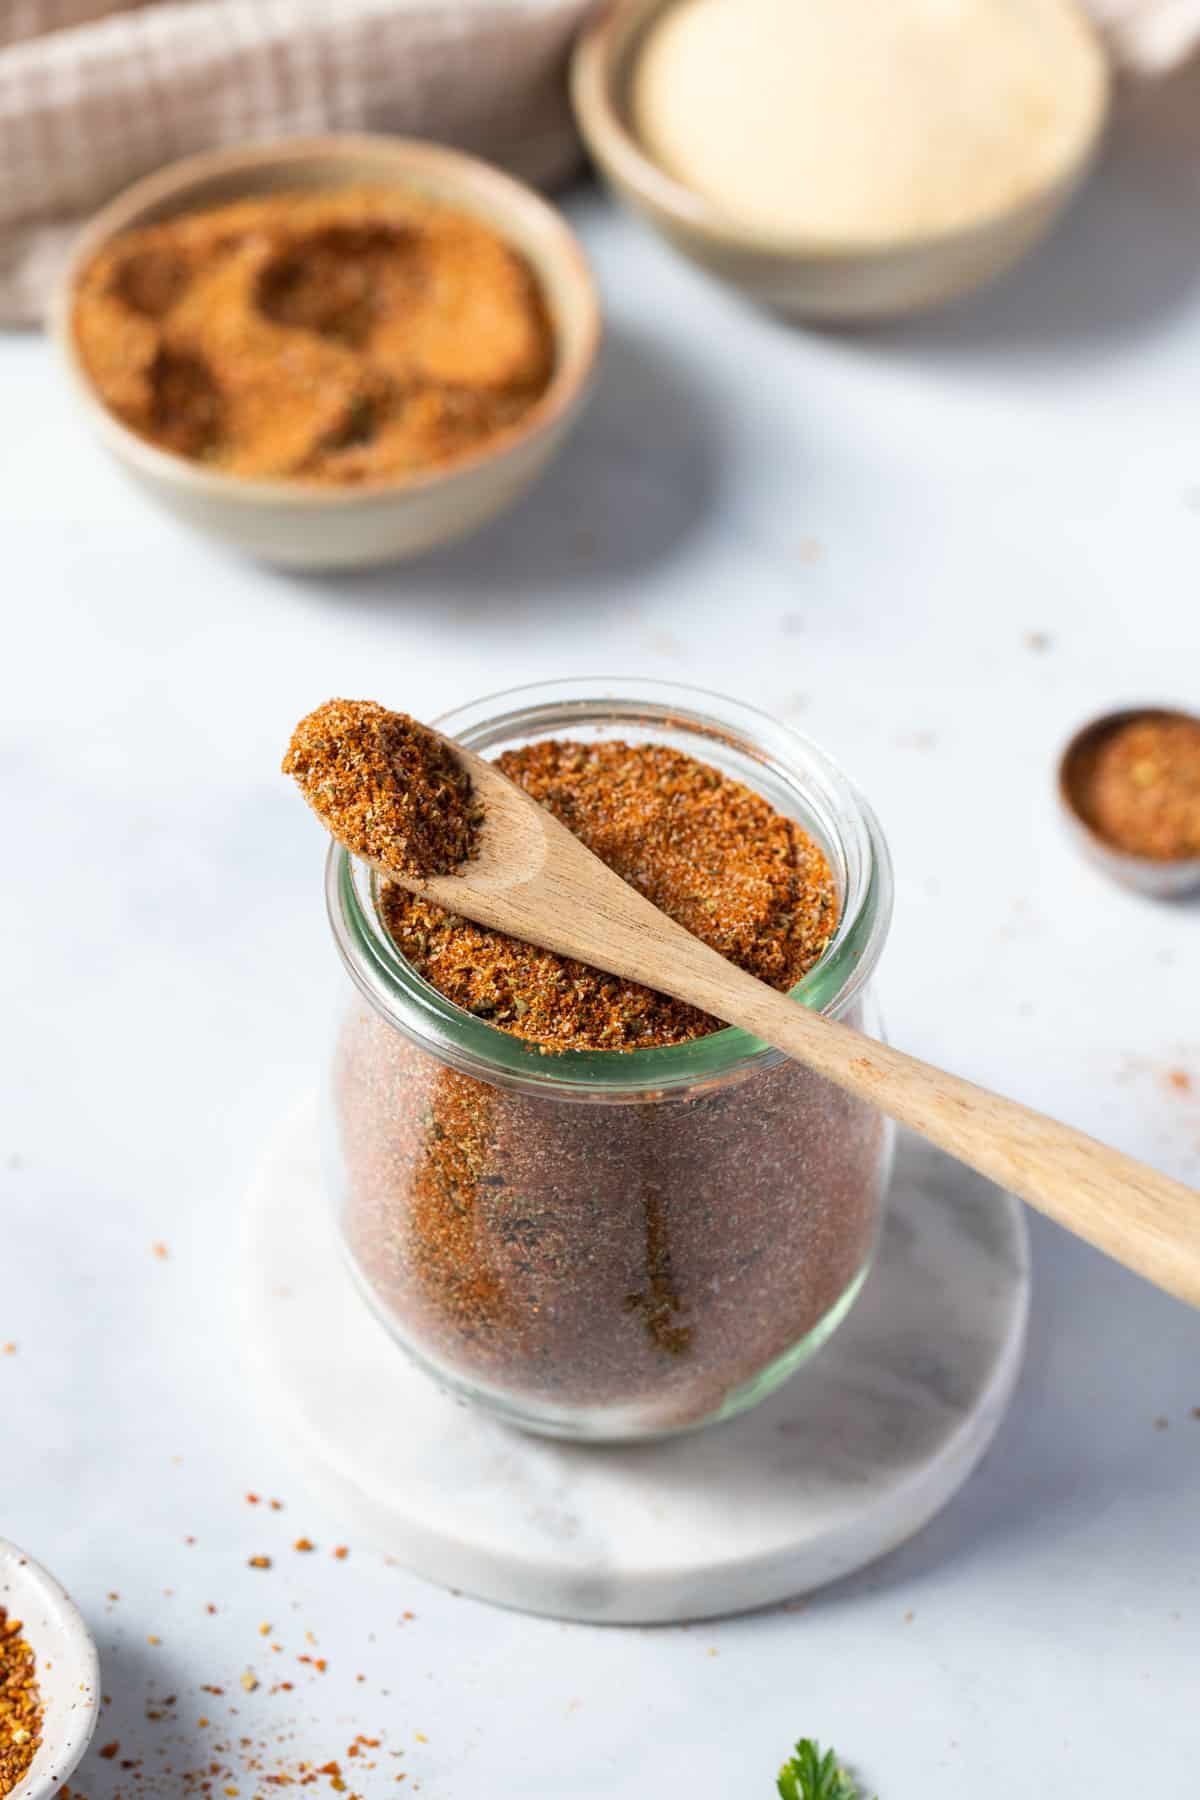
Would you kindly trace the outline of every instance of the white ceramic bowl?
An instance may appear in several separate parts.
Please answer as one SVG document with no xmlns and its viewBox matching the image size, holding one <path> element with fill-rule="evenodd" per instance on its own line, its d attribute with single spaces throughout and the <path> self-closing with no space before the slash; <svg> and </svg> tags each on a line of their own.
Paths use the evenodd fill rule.
<svg viewBox="0 0 1200 1800">
<path fill-rule="evenodd" d="M 98 1657 L 93 1640 L 77 1608 L 54 1577 L 18 1547 L 0 1539 L 0 1605 L 23 1623 L 23 1635 L 35 1654 L 39 1687 L 44 1709 L 42 1741 L 27 1776 L 11 1792 L 7 1800 L 49 1800 L 70 1777 L 86 1751 L 95 1728 L 101 1700 Z"/>
<path fill-rule="evenodd" d="M 49 322 L 76 398 L 93 432 L 145 491 L 183 521 L 263 561 L 301 569 L 365 567 L 408 557 L 468 533 L 511 505 L 535 479 L 563 440 L 588 395 L 600 338 L 599 302 L 588 264 L 577 240 L 562 216 L 533 190 L 479 159 L 424 141 L 376 136 L 330 136 L 200 155 L 170 166 L 134 185 L 102 210 L 84 233 L 58 292 Z M 342 489 L 284 480 L 254 480 L 231 476 L 159 449 L 130 430 L 101 403 L 81 362 L 71 325 L 75 284 L 84 265 L 116 234 L 187 212 L 284 189 L 326 189 L 354 185 L 397 186 L 474 215 L 525 257 L 541 284 L 556 337 L 556 365 L 547 390 L 516 425 L 479 450 L 441 469 Z"/>
</svg>

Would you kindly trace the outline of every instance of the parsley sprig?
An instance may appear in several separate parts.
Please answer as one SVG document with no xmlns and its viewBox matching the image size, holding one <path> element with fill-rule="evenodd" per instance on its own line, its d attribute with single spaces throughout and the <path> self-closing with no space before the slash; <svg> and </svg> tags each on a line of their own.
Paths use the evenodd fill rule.
<svg viewBox="0 0 1200 1800">
<path fill-rule="evenodd" d="M 845 1768 L 838 1764 L 833 1750 L 827 1750 L 822 1756 L 818 1742 L 804 1737 L 796 1744 L 794 1754 L 781 1769 L 777 1781 L 778 1793 L 782 1800 L 860 1800 L 860 1790 Z"/>
</svg>

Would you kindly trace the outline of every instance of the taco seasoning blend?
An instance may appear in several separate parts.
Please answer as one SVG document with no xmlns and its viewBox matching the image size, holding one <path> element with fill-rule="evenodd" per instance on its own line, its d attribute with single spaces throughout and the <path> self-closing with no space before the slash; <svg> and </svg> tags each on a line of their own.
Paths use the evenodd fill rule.
<svg viewBox="0 0 1200 1800">
<path fill-rule="evenodd" d="M 123 423 L 159 448 L 230 476 L 345 487 L 406 478 L 476 453 L 518 424 L 542 396 L 554 372 L 554 336 L 542 291 L 524 259 L 477 219 L 392 187 L 278 193 L 199 211 L 125 232 L 102 248 L 82 271 L 73 304 L 73 331 L 82 361 L 99 398 Z"/>
<path fill-rule="evenodd" d="M 0 1604 L 0 1797 L 9 1794 L 26 1778 L 41 1740 L 43 1711 L 38 1685 L 34 1652 L 24 1637 L 20 1620 L 9 1616 L 5 1608 Z"/>
<path fill-rule="evenodd" d="M 377 903 L 391 940 L 416 973 L 458 1007 L 556 1060 L 594 1051 L 625 1053 L 631 1099 L 602 1105 L 490 1082 L 448 1067 L 360 1001 L 353 1005 L 337 1049 L 333 1099 L 343 1168 L 342 1227 L 358 1273 L 394 1333 L 438 1374 L 529 1425 L 601 1436 L 655 1433 L 699 1423 L 743 1403 L 743 1390 L 784 1363 L 853 1288 L 871 1253 L 890 1142 L 881 1116 L 793 1063 L 776 1059 L 730 1081 L 699 1083 L 680 1094 L 656 1094 L 642 1055 L 719 1031 L 719 1022 L 675 1000 L 460 919 L 387 883 Z M 499 766 L 653 903 L 725 955 L 782 991 L 790 989 L 820 956 L 838 924 L 837 888 L 821 847 L 750 789 L 681 751 L 662 746 L 547 740 L 502 754 Z"/>
</svg>

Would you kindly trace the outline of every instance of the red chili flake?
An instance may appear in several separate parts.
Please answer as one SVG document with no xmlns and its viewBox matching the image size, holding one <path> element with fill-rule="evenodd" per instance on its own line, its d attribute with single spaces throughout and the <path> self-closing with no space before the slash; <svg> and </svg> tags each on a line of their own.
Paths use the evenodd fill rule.
<svg viewBox="0 0 1200 1800">
<path fill-rule="evenodd" d="M 118 1741 L 115 1740 L 99 1748 L 98 1754 L 102 1759 L 111 1760 L 117 1756 L 120 1746 Z"/>
<path fill-rule="evenodd" d="M 251 1492 L 246 1492 L 245 1499 L 248 1504 L 257 1505 L 260 1503 L 260 1497 L 257 1493 Z"/>
<path fill-rule="evenodd" d="M 218 1610 L 217 1606 L 212 1603 L 206 1603 L 206 1613 L 210 1615 L 216 1615 Z"/>
</svg>

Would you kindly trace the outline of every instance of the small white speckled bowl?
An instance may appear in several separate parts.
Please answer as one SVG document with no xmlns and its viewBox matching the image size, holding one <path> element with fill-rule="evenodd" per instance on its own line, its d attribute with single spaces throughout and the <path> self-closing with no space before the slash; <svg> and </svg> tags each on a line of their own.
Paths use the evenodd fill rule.
<svg viewBox="0 0 1200 1800">
<path fill-rule="evenodd" d="M 35 1654 L 39 1687 L 44 1710 L 42 1741 L 27 1776 L 9 1793 L 8 1800 L 49 1800 L 71 1776 L 87 1749 L 96 1725 L 100 1703 L 99 1663 L 95 1645 L 79 1611 L 59 1583 L 45 1569 L 15 1545 L 0 1538 L 0 1606 L 23 1624 L 23 1635 Z"/>
<path fill-rule="evenodd" d="M 129 474 L 152 498 L 184 522 L 268 564 L 306 569 L 367 567 L 409 557 L 467 534 L 516 502 L 556 453 L 588 396 L 602 331 L 599 302 L 586 257 L 564 217 L 532 189 L 477 158 L 428 141 L 346 134 L 192 156 L 138 182 L 106 206 L 85 230 L 57 295 L 49 323 L 74 394 L 91 428 Z M 520 421 L 474 452 L 438 469 L 346 487 L 233 476 L 160 449 L 142 438 L 107 409 L 91 384 L 76 345 L 72 321 L 75 287 L 81 270 L 108 241 L 121 232 L 188 212 L 282 190 L 332 190 L 355 185 L 407 190 L 478 218 L 525 258 L 541 285 L 555 337 L 557 360 L 547 389 Z"/>
</svg>

